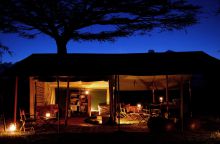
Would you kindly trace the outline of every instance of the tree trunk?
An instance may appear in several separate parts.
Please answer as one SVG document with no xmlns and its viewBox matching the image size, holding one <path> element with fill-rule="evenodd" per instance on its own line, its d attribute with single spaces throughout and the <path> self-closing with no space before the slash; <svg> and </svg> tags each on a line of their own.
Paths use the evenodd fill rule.
<svg viewBox="0 0 220 144">
<path fill-rule="evenodd" d="M 67 40 L 60 38 L 56 38 L 58 39 L 55 39 L 57 47 L 57 54 L 63 55 L 67 54 L 67 49 L 66 44 L 67 46 Z"/>
</svg>

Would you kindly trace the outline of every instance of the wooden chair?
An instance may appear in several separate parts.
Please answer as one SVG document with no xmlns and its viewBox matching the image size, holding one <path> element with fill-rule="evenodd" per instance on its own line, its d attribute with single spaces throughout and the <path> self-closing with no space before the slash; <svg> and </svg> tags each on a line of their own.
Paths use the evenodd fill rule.
<svg viewBox="0 0 220 144">
<path fill-rule="evenodd" d="M 31 116 L 27 113 L 25 113 L 25 110 L 21 109 L 20 110 L 20 118 L 21 124 L 20 131 L 25 131 L 23 132 L 28 131 L 34 131 L 34 123 L 37 121 L 33 118 L 31 118 Z"/>
<path fill-rule="evenodd" d="M 159 104 L 151 104 L 150 109 L 151 117 L 157 117 L 161 115 L 161 105 Z"/>
<path fill-rule="evenodd" d="M 0 124 L 4 125 L 3 126 L 4 131 L 6 131 L 6 126 L 4 114 L 1 114 L 0 117 Z"/>
</svg>

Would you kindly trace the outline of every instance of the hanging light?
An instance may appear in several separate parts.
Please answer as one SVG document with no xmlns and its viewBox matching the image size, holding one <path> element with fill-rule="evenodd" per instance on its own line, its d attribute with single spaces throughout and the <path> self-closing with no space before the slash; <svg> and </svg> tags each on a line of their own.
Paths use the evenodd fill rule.
<svg viewBox="0 0 220 144">
<path fill-rule="evenodd" d="M 140 110 L 141 107 L 141 104 L 139 104 L 141 103 L 137 104 L 137 106 Z"/>
<path fill-rule="evenodd" d="M 163 101 L 163 97 L 161 95 L 159 98 L 159 102 L 162 103 Z"/>
<path fill-rule="evenodd" d="M 45 115 L 47 120 L 48 119 L 52 116 L 51 115 L 50 112 L 47 112 Z"/>
<path fill-rule="evenodd" d="M 86 89 L 85 94 L 88 95 L 89 93 L 88 89 L 87 91 Z"/>
<path fill-rule="evenodd" d="M 140 111 L 142 107 L 143 106 L 139 103 L 138 102 L 137 107 L 138 112 L 140 112 Z"/>
</svg>

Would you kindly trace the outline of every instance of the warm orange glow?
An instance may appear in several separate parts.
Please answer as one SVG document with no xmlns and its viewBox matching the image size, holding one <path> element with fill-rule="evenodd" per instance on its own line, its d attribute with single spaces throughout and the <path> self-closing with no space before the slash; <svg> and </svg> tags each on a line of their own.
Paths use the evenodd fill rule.
<svg viewBox="0 0 220 144">
<path fill-rule="evenodd" d="M 174 129 L 174 124 L 170 123 L 167 123 L 165 127 L 166 129 L 166 131 L 173 131 Z"/>
<path fill-rule="evenodd" d="M 8 131 L 12 132 L 16 131 L 16 124 L 12 123 L 9 125 Z"/>
<path fill-rule="evenodd" d="M 98 108 L 99 116 L 101 113 L 101 109 L 99 105 L 98 104 Z"/>
<path fill-rule="evenodd" d="M 162 103 L 163 101 L 163 97 L 161 95 L 159 98 L 159 102 Z"/>
<path fill-rule="evenodd" d="M 190 127 L 192 130 L 196 129 L 196 123 L 191 123 Z"/>
<path fill-rule="evenodd" d="M 138 112 L 140 112 L 142 108 L 142 105 L 141 104 L 137 104 L 137 108 Z"/>
<path fill-rule="evenodd" d="M 86 89 L 85 94 L 88 95 L 89 93 L 88 89 L 87 91 Z"/>
<path fill-rule="evenodd" d="M 97 120 L 99 124 L 102 124 L 102 116 L 98 115 L 100 116 L 97 116 Z"/>
<path fill-rule="evenodd" d="M 189 127 L 191 130 L 195 130 L 200 128 L 200 122 L 197 120 L 192 120 L 189 125 Z"/>
<path fill-rule="evenodd" d="M 50 118 L 51 114 L 48 112 L 45 114 L 46 118 Z"/>
<path fill-rule="evenodd" d="M 137 104 L 138 109 L 141 109 L 141 104 Z"/>
</svg>

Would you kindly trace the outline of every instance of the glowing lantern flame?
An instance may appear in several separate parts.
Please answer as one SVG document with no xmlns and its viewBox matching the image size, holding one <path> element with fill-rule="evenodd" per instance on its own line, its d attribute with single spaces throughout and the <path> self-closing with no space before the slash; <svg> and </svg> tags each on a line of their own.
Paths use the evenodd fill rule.
<svg viewBox="0 0 220 144">
<path fill-rule="evenodd" d="M 137 104 L 137 109 L 139 113 L 142 108 L 142 105 L 141 104 Z"/>
<path fill-rule="evenodd" d="M 88 95 L 89 93 L 88 89 L 87 91 L 86 89 L 85 94 Z"/>
<path fill-rule="evenodd" d="M 45 116 L 47 117 L 45 118 L 50 118 L 51 115 L 48 111 Z"/>
<path fill-rule="evenodd" d="M 159 102 L 161 102 L 162 104 L 163 100 L 163 97 L 161 97 L 163 96 L 159 97 Z"/>
<path fill-rule="evenodd" d="M 141 107 L 141 104 L 137 104 L 137 106 L 140 110 Z"/>
<path fill-rule="evenodd" d="M 11 123 L 8 130 L 12 132 L 16 131 L 16 125 L 13 123 Z"/>
</svg>

